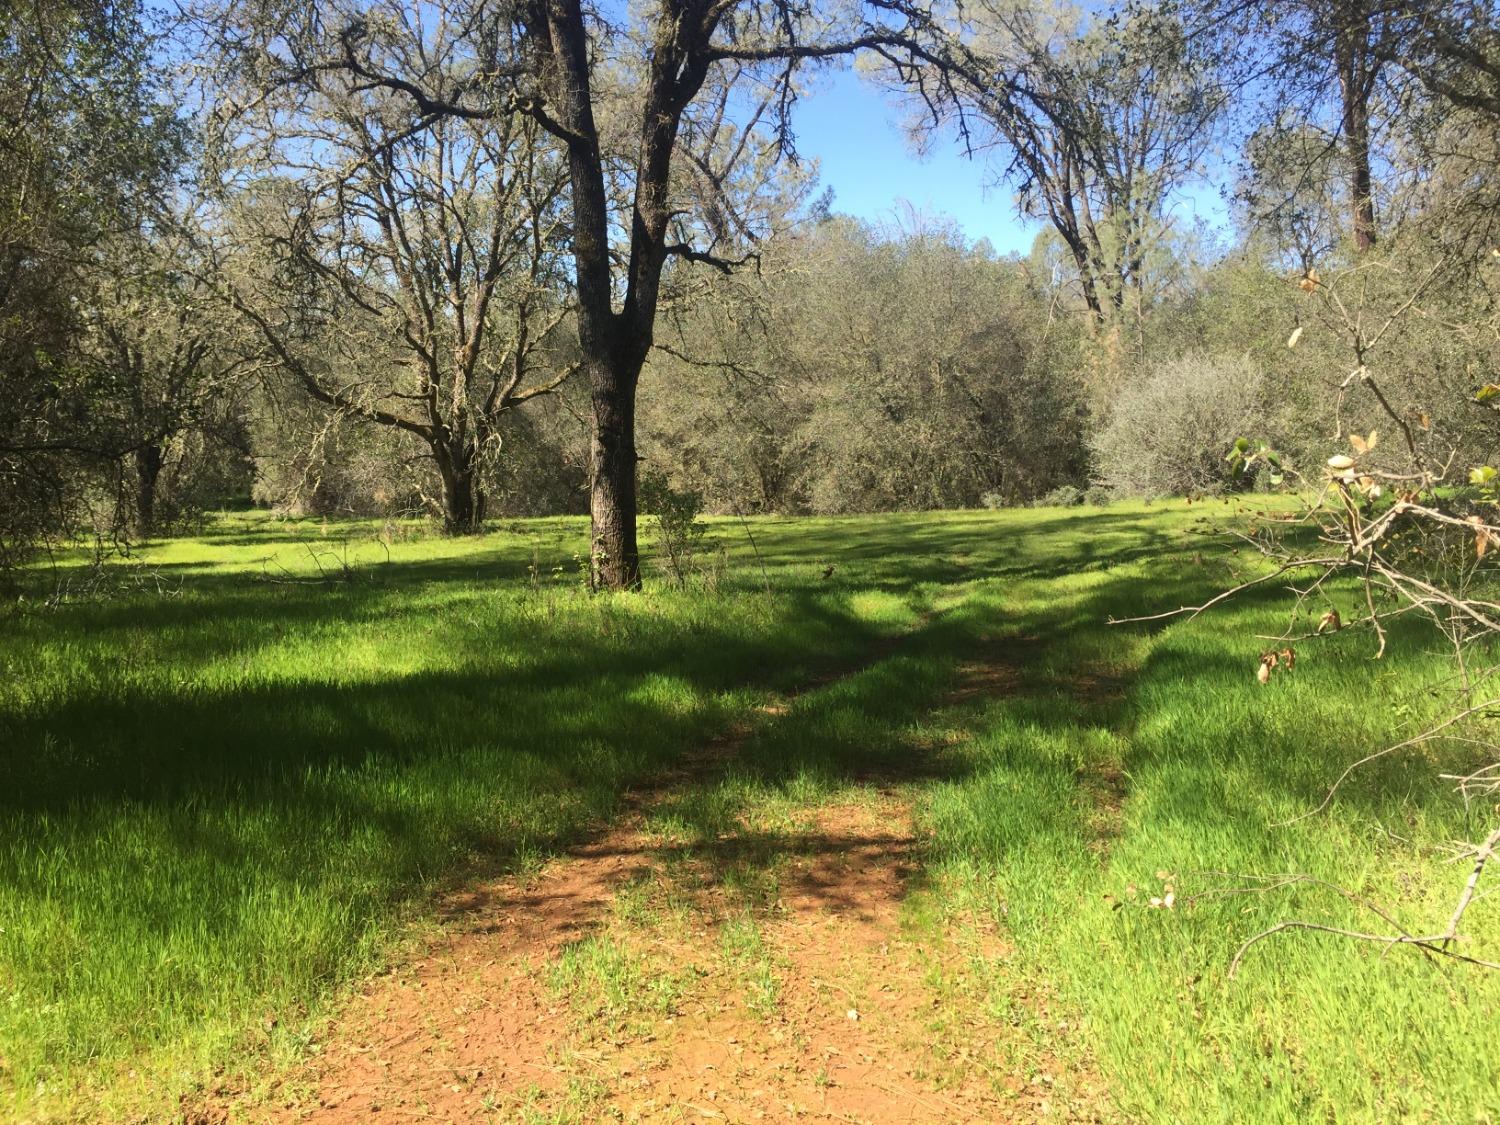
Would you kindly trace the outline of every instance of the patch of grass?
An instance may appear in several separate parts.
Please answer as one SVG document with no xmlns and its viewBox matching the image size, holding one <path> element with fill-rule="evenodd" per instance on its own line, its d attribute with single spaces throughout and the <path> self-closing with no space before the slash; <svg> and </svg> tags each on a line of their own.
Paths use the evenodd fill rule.
<svg viewBox="0 0 1500 1125">
<path fill-rule="evenodd" d="M 642 1022 L 673 1015 L 685 989 L 686 973 L 648 962 L 642 955 L 614 934 L 596 933 L 569 944 L 547 968 L 547 984 L 555 994 L 565 998 L 580 1019 L 615 1032 Z"/>
<path fill-rule="evenodd" d="M 422 913 L 431 891 L 476 868 L 534 868 L 540 857 L 613 813 L 621 791 L 727 727 L 765 698 L 849 662 L 912 622 L 924 594 L 822 586 L 787 559 L 782 586 L 593 598 L 573 582 L 536 589 L 527 572 L 536 556 L 563 564 L 586 543 L 581 521 L 538 521 L 482 539 L 403 538 L 385 546 L 357 527 L 328 526 L 347 538 L 354 579 L 323 583 L 314 552 L 334 549 L 320 525 L 239 519 L 215 535 L 152 545 L 137 564 L 173 576 L 172 594 L 135 593 L 44 608 L 30 600 L 6 615 L 0 640 L 0 839 L 0 1115 L 67 1115 L 75 1106 L 117 1116 L 138 1105 L 166 1105 L 212 1070 L 257 1051 L 268 1014 L 284 1028 L 315 1021 L 337 986 L 373 966 L 407 917 Z"/>
<path fill-rule="evenodd" d="M 1081 1028 L 1121 1110 L 1132 1120 L 1489 1120 L 1500 1108 L 1500 1058 L 1488 1045 L 1500 980 L 1334 939 L 1291 935 L 1257 947 L 1233 981 L 1225 971 L 1240 941 L 1284 918 L 1369 929 L 1372 916 L 1334 893 L 1305 884 L 1265 893 L 1220 894 L 1278 872 L 1306 872 L 1393 907 L 1417 930 L 1445 917 L 1456 885 L 1452 868 L 1429 845 L 1474 833 L 1467 814 L 1421 755 L 1387 761 L 1356 776 L 1327 814 L 1286 824 L 1315 806 L 1344 766 L 1435 706 L 1428 692 L 1445 672 L 1443 658 L 1413 632 L 1402 636 L 1399 658 L 1372 665 L 1366 639 L 1351 634 L 1306 647 L 1294 672 L 1263 688 L 1252 679 L 1258 635 L 1281 631 L 1285 613 L 1259 598 L 1152 633 L 1085 624 L 1192 599 L 1192 590 L 1147 591 L 1163 570 L 1139 563 L 1095 574 L 1015 585 L 1009 592 L 1020 627 L 1051 635 L 1016 696 L 987 703 L 962 751 L 968 768 L 928 793 L 924 818 L 933 833 L 934 877 L 992 912 L 1016 942 L 1019 975 L 1041 977 Z M 1055 690 L 1069 673 L 1092 683 L 1101 657 L 1129 684 L 1116 699 Z M 1500 904 L 1490 901 L 1468 923 L 1492 950 L 1500 934 Z M 1149 907 L 1171 887 L 1173 909 Z"/>
<path fill-rule="evenodd" d="M 721 952 L 741 984 L 747 1009 L 762 1019 L 768 1019 L 777 1014 L 780 992 L 770 952 L 765 946 L 760 927 L 752 915 L 744 913 L 730 916 L 718 927 Z"/>
</svg>

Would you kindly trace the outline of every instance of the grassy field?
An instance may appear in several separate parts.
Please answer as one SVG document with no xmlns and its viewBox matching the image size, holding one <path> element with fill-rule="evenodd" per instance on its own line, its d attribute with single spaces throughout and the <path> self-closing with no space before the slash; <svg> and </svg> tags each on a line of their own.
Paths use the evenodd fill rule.
<svg viewBox="0 0 1500 1125">
<path fill-rule="evenodd" d="M 64 580 L 73 596 L 51 607 L 33 597 L 0 620 L 0 1117 L 115 1119 L 127 1112 L 165 1112 L 217 1071 L 271 1069 L 300 1054 L 340 987 L 396 954 L 437 893 L 483 871 L 529 867 L 612 814 L 623 791 L 800 684 L 859 669 L 744 749 L 743 760 L 678 810 L 693 831 L 780 800 L 814 801 L 917 744 L 942 748 L 911 786 L 926 837 L 926 893 L 911 901 L 912 926 L 939 926 L 958 903 L 993 917 L 1010 939 L 982 995 L 953 999 L 1011 1020 L 1038 1052 L 1090 1060 L 1125 1119 L 1162 1121 L 1493 1120 L 1500 1116 L 1499 979 L 1315 935 L 1281 936 L 1255 947 L 1235 980 L 1225 970 L 1242 939 L 1287 917 L 1366 928 L 1372 920 L 1354 903 L 1310 882 L 1253 895 L 1222 892 L 1294 871 L 1347 885 L 1419 928 L 1442 923 L 1462 875 L 1438 846 L 1474 834 L 1487 810 L 1465 810 L 1422 756 L 1394 757 L 1357 775 L 1328 814 L 1275 828 L 1315 805 L 1343 767 L 1437 707 L 1430 689 L 1448 673 L 1438 644 L 1416 632 L 1396 634 L 1389 658 L 1372 663 L 1369 637 L 1348 633 L 1303 646 L 1296 669 L 1262 688 L 1254 679 L 1259 634 L 1285 629 L 1287 604 L 1274 589 L 1190 622 L 1111 628 L 1106 619 L 1191 603 L 1254 571 L 1214 533 L 1229 507 L 1171 506 L 714 522 L 702 575 L 682 591 L 655 581 L 643 595 L 592 597 L 581 586 L 582 522 L 562 519 L 507 523 L 482 539 L 443 540 L 414 527 L 225 516 L 201 537 L 154 543 L 100 581 L 74 560 L 37 577 L 39 591 Z M 944 693 L 975 659 L 1011 670 L 1003 689 L 955 702 Z M 1468 926 L 1494 950 L 1500 942 L 1500 895 L 1475 906 Z M 1172 887 L 1172 909 L 1146 905 Z"/>
</svg>

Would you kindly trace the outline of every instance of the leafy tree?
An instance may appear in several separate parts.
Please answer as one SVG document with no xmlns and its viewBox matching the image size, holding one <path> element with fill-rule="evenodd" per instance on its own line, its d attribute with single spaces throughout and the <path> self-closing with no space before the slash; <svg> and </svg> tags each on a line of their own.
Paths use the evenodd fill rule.
<svg viewBox="0 0 1500 1125">
<path fill-rule="evenodd" d="M 158 531 L 164 481 L 174 485 L 170 497 L 181 515 L 200 476 L 222 487 L 238 474 L 219 471 L 228 461 L 245 470 L 248 452 L 244 427 L 246 353 L 236 348 L 213 312 L 213 293 L 195 274 L 193 250 L 169 215 L 157 223 L 109 242 L 80 299 L 75 364 L 84 371 L 95 392 L 91 426 L 102 449 L 120 449 L 120 498 L 136 531 L 145 536 Z"/>
<path fill-rule="evenodd" d="M 115 433 L 99 432 L 94 422 L 111 387 L 78 361 L 77 347 L 90 278 L 103 267 L 101 247 L 113 235 L 135 229 L 165 193 L 167 175 L 179 157 L 178 131 L 149 60 L 150 46 L 138 4 L 61 0 L 51 3 L 12 3 L 0 10 L 5 32 L 0 41 L 0 262 L 0 497 L 0 565 L 30 547 L 39 537 L 68 528 L 76 516 L 91 474 L 130 452 Z"/>
<path fill-rule="evenodd" d="M 1071 342 L 1065 329 L 1046 332 L 1046 297 L 1028 288 L 1019 265 L 969 245 L 950 227 L 914 220 L 908 228 L 885 233 L 839 218 L 765 251 L 763 283 L 754 290 L 743 279 L 731 279 L 734 297 L 700 306 L 684 332 L 709 344 L 693 362 L 671 353 L 654 358 L 647 378 L 655 404 L 643 416 L 652 460 L 671 464 L 678 478 L 707 488 L 709 501 L 721 510 L 807 510 L 834 512 L 974 506 L 988 493 L 1023 502 L 1063 482 L 1082 482 L 1086 476 L 1081 386 L 1061 354 Z"/>
<path fill-rule="evenodd" d="M 899 68 L 894 77 L 922 95 L 929 128 L 940 132 L 955 126 L 970 149 L 994 157 L 1001 178 L 1014 184 L 1020 213 L 1047 221 L 1068 249 L 1083 305 L 1101 323 L 1151 304 L 1158 253 L 1170 224 L 1169 207 L 1181 188 L 1197 177 L 1226 105 L 1227 94 L 1216 59 L 1218 45 L 1206 36 L 1192 34 L 1166 7 L 1144 5 L 1102 20 L 1073 6 L 1042 6 L 1027 0 L 983 0 L 963 13 L 971 32 L 958 70 L 962 82 L 945 90 L 946 67 L 918 75 L 914 85 Z"/>
</svg>

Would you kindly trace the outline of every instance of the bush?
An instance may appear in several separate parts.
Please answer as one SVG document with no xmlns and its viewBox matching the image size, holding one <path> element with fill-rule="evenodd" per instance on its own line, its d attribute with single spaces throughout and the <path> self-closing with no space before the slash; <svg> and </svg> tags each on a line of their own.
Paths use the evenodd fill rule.
<svg viewBox="0 0 1500 1125">
<path fill-rule="evenodd" d="M 1083 503 L 1085 498 L 1083 491 L 1072 485 L 1062 485 L 1051 490 L 1038 498 L 1033 502 L 1032 507 L 1070 507 L 1077 506 Z"/>
<path fill-rule="evenodd" d="M 1155 367 L 1142 381 L 1126 387 L 1116 398 L 1109 423 L 1092 441 L 1101 482 L 1117 495 L 1139 497 L 1219 493 L 1235 481 L 1224 455 L 1237 437 L 1248 434 L 1266 435 L 1266 416 L 1261 402 L 1262 372 L 1247 356 L 1188 354 Z"/>
<path fill-rule="evenodd" d="M 639 482 L 639 498 L 642 509 L 654 518 L 660 564 L 678 585 L 684 585 L 702 545 L 706 527 L 701 520 L 705 505 L 701 491 L 674 489 L 665 473 L 655 467 L 641 471 Z"/>
</svg>

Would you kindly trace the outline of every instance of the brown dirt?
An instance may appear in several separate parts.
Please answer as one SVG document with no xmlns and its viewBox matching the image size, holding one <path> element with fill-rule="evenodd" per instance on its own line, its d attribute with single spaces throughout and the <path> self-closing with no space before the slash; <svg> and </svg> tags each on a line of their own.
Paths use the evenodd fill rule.
<svg viewBox="0 0 1500 1125">
<path fill-rule="evenodd" d="M 712 1121 L 991 1122 L 1096 1119 L 1097 1085 L 1022 1043 L 1014 1024 L 989 1016 L 977 981 L 1006 957 L 1006 944 L 985 919 L 914 927 L 904 904 L 922 894 L 910 804 L 900 784 L 867 781 L 842 800 L 767 819 L 748 816 L 715 839 L 684 842 L 652 829 L 652 808 L 702 782 L 745 736 L 742 732 L 709 747 L 664 782 L 629 798 L 624 816 L 597 839 L 568 851 L 532 878 L 504 878 L 450 899 L 440 933 L 418 957 L 368 982 L 345 1006 L 309 1058 L 262 1099 L 204 1105 L 204 1119 L 323 1123 L 438 1121 Z M 1014 689 L 1015 667 L 991 662 L 966 669 L 954 701 Z M 577 966 L 588 949 L 606 951 L 618 981 Z"/>
</svg>

